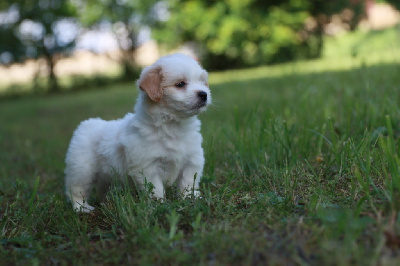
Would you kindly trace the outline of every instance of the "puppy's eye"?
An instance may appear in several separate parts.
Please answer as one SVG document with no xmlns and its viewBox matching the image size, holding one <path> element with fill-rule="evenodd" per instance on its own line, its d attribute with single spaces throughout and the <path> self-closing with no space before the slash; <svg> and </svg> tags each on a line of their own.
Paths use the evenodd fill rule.
<svg viewBox="0 0 400 266">
<path fill-rule="evenodd" d="M 186 82 L 184 81 L 182 81 L 174 85 L 178 88 L 183 88 L 186 84 Z"/>
</svg>

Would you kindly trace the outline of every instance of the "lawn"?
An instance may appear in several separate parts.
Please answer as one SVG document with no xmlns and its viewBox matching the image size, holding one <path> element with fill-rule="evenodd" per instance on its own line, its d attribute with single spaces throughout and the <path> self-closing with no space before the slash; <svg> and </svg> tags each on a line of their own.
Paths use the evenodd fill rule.
<svg viewBox="0 0 400 266">
<path fill-rule="evenodd" d="M 63 174 L 65 153 L 73 131 L 81 120 L 91 117 L 115 119 L 132 110 L 137 92 L 133 84 L 116 84 L 100 90 L 90 90 L 56 95 L 0 100 L 0 261 L 4 264 L 156 264 L 160 265 L 219 264 L 240 265 L 244 264 L 359 265 L 392 265 L 400 263 L 400 73 L 399 57 L 381 61 L 369 61 L 364 57 L 342 57 L 210 74 L 210 84 L 214 102 L 207 112 L 201 115 L 206 163 L 201 189 L 202 199 L 179 199 L 172 189 L 163 203 L 151 199 L 148 194 L 118 183 L 108 193 L 106 201 L 91 200 L 98 208 L 91 214 L 75 214 L 63 193 Z"/>
</svg>

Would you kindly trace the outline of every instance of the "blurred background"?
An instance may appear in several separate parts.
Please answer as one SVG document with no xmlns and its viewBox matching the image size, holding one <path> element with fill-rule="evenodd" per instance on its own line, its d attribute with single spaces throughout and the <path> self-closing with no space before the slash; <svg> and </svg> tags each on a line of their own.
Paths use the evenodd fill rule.
<svg viewBox="0 0 400 266">
<path fill-rule="evenodd" d="M 141 68 L 154 62 L 159 56 L 174 51 L 180 51 L 194 55 L 210 71 L 249 67 L 298 60 L 305 60 L 328 56 L 343 55 L 357 57 L 364 46 L 374 42 L 399 47 L 400 33 L 399 0 L 254 0 L 227 0 L 223 1 L 199 0 L 40 0 L 33 1 L 15 0 L 1 0 L 0 5 L 0 97 L 56 92 L 104 85 L 112 82 L 136 79 Z M 335 39 L 351 35 L 344 39 L 352 45 L 335 47 Z M 363 53 L 369 54 L 383 46 L 378 45 Z"/>
</svg>

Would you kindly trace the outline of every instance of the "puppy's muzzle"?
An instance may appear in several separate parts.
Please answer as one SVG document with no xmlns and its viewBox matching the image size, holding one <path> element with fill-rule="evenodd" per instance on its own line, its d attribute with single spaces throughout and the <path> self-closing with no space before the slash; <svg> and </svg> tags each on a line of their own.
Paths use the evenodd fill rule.
<svg viewBox="0 0 400 266">
<path fill-rule="evenodd" d="M 198 90 L 197 95 L 202 102 L 206 102 L 207 100 L 207 96 L 208 96 L 206 92 L 204 91 L 199 91 Z"/>
</svg>

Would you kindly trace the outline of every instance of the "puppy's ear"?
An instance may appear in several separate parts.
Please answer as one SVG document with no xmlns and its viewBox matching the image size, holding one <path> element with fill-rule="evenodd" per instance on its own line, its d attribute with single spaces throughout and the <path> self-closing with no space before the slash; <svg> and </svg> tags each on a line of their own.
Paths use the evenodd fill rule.
<svg viewBox="0 0 400 266">
<path fill-rule="evenodd" d="M 162 76 L 161 71 L 161 67 L 155 67 L 143 73 L 138 81 L 138 85 L 141 90 L 145 91 L 148 95 L 154 102 L 158 102 L 160 101 L 162 97 L 163 91 L 161 87 Z"/>
</svg>

